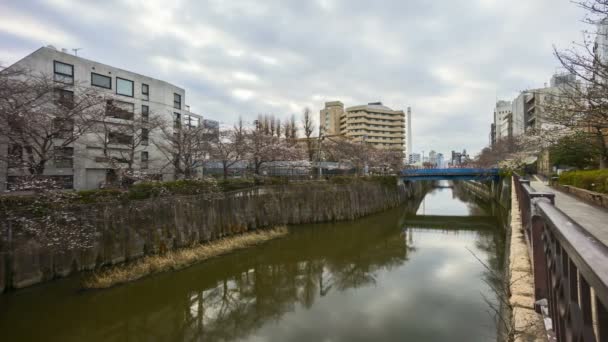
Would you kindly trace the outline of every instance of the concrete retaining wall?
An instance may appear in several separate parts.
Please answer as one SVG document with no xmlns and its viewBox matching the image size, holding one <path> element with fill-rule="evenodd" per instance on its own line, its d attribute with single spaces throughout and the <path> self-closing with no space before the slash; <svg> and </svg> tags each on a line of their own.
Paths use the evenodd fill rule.
<svg viewBox="0 0 608 342">
<path fill-rule="evenodd" d="M 85 248 L 70 250 L 54 248 L 19 231 L 22 227 L 4 222 L 4 230 L 13 232 L 2 236 L 12 236 L 10 244 L 0 242 L 0 247 L 5 246 L 4 251 L 0 250 L 0 256 L 8 257 L 8 269 L 1 267 L 5 264 L 0 260 L 0 291 L 10 288 L 21 288 L 78 272 L 134 260 L 144 255 L 158 253 L 209 241 L 233 234 L 270 226 L 344 220 L 350 220 L 397 206 L 411 199 L 421 199 L 424 194 L 423 185 L 414 183 L 392 187 L 370 182 L 336 186 L 325 184 L 254 190 L 211 199 L 193 196 L 155 199 L 123 204 L 118 203 L 73 209 L 92 242 Z"/>
<path fill-rule="evenodd" d="M 565 185 L 560 185 L 554 184 L 553 187 L 561 191 L 572 195 L 578 198 L 591 204 L 599 206 L 608 209 L 608 195 L 579 188 L 571 186 Z"/>
</svg>

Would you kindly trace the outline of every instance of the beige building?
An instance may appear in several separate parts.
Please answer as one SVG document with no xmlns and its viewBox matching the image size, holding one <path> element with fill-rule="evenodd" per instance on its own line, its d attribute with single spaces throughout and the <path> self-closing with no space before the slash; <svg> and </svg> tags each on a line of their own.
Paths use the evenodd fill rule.
<svg viewBox="0 0 608 342">
<path fill-rule="evenodd" d="M 356 141 L 364 141 L 375 146 L 380 148 L 393 149 L 403 151 L 404 157 L 407 149 L 406 142 L 406 116 L 403 110 L 394 110 L 384 105 L 380 102 L 372 103 L 351 107 L 344 109 L 344 103 L 337 101 L 325 103 L 325 108 L 320 111 L 320 124 L 321 134 L 326 135 L 343 135 L 351 138 Z"/>
</svg>

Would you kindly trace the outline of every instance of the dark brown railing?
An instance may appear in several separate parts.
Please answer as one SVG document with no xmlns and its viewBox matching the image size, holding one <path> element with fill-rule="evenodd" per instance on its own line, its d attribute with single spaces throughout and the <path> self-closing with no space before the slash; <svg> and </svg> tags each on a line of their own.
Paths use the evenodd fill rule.
<svg viewBox="0 0 608 342">
<path fill-rule="evenodd" d="M 514 175 L 514 183 L 523 225 L 530 251 L 534 275 L 535 297 L 537 301 L 546 299 L 554 333 L 558 341 L 582 341 L 587 342 L 608 341 L 608 247 L 598 240 L 554 205 L 554 194 L 534 191 L 529 182 L 518 175 Z"/>
</svg>

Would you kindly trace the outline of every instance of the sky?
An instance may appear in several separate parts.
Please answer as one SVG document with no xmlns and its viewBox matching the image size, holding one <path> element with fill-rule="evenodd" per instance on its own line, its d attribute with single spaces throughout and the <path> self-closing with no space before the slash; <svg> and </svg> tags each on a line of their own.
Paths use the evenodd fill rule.
<svg viewBox="0 0 608 342">
<path fill-rule="evenodd" d="M 229 125 L 241 117 L 250 122 L 259 114 L 272 114 L 278 117 L 300 116 L 303 108 L 308 107 L 317 115 L 327 101 L 341 100 L 346 107 L 378 101 L 394 109 L 412 107 L 413 151 L 417 152 L 434 150 L 445 153 L 465 149 L 474 155 L 488 144 L 495 99 L 511 100 L 523 89 L 543 86 L 559 68 L 552 47 L 563 49 L 582 39 L 584 12 L 568 0 L 226 0 L 19 0 L 2 0 L 0 4 L 0 64 L 10 65 L 40 47 L 51 44 L 59 48 L 80 48 L 79 56 L 170 82 L 186 89 L 186 102 L 194 112 Z"/>
</svg>

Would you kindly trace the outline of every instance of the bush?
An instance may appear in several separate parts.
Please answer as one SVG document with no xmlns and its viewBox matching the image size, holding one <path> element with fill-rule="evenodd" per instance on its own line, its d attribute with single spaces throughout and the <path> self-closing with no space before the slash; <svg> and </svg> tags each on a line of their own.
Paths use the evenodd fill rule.
<svg viewBox="0 0 608 342">
<path fill-rule="evenodd" d="M 237 178 L 235 179 L 225 179 L 218 181 L 218 185 L 220 189 L 224 192 L 232 191 L 254 187 L 255 183 L 253 179 L 241 178 Z"/>
<path fill-rule="evenodd" d="M 357 177 L 351 176 L 332 176 L 334 177 L 330 177 L 329 180 L 331 183 L 336 184 L 342 185 L 351 184 L 357 181 Z"/>
<path fill-rule="evenodd" d="M 608 169 L 601 170 L 581 171 L 571 171 L 562 173 L 559 177 L 559 184 L 564 185 L 568 185 L 588 190 L 604 193 L 608 193 Z"/>
</svg>

